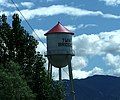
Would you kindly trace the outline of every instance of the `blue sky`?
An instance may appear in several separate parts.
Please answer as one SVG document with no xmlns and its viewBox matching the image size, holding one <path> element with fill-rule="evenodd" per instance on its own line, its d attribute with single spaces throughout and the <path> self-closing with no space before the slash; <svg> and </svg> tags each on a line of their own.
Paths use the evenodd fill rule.
<svg viewBox="0 0 120 100">
<path fill-rule="evenodd" d="M 72 58 L 73 72 L 74 78 L 85 78 L 92 75 L 99 74 L 112 75 L 116 76 L 120 76 L 120 9 L 120 0 L 19 0 L 13 0 L 16 4 L 22 13 L 28 21 L 44 43 L 46 45 L 44 34 L 46 32 L 50 29 L 59 21 L 66 27 L 70 30 L 76 34 L 73 38 L 73 48 L 76 52 L 76 56 Z M 15 13 L 19 13 L 14 6 L 11 1 L 12 0 L 0 0 L 0 15 L 4 13 L 8 16 L 8 22 L 11 23 L 11 16 Z M 27 30 L 27 31 L 37 39 L 39 39 L 37 37 L 32 31 L 24 20 L 20 14 L 20 18 L 22 19 L 22 24 Z M 39 40 L 39 45 L 37 49 L 37 51 L 39 51 L 43 54 L 46 49 L 41 43 Z M 56 80 L 58 77 L 58 70 L 54 68 L 53 71 L 53 75 Z M 64 78 L 68 78 L 68 76 L 63 70 L 62 77 Z M 67 68 L 64 68 L 65 71 L 68 71 Z"/>
</svg>

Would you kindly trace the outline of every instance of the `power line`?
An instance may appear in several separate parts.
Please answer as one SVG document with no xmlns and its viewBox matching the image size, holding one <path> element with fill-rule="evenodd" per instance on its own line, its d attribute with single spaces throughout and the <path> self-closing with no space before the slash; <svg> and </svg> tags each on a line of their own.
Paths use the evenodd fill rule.
<svg viewBox="0 0 120 100">
<path fill-rule="evenodd" d="M 26 22 L 31 29 L 36 35 L 43 45 L 43 47 L 44 45 L 46 49 L 46 47 L 44 43 L 37 34 L 34 30 L 30 24 L 27 20 L 22 13 L 13 0 L 11 0 L 11 1 L 19 12 Z"/>
<path fill-rule="evenodd" d="M 69 77 L 69 74 L 67 72 L 67 70 L 66 72 L 64 68 L 63 70 Z"/>
</svg>

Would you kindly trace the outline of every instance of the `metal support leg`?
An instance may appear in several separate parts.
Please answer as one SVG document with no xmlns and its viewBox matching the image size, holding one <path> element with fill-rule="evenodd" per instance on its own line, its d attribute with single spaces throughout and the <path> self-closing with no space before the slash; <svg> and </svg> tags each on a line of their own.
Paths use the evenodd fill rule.
<svg viewBox="0 0 120 100">
<path fill-rule="evenodd" d="M 52 64 L 50 64 L 50 79 L 52 79 Z"/>
<path fill-rule="evenodd" d="M 48 76 L 50 76 L 50 62 L 48 60 Z"/>
<path fill-rule="evenodd" d="M 48 76 L 50 73 L 50 62 L 48 62 Z"/>
<path fill-rule="evenodd" d="M 52 76 L 52 65 L 49 61 L 48 63 L 48 76 L 51 80 Z"/>
<path fill-rule="evenodd" d="M 70 60 L 68 66 L 69 72 L 69 76 L 70 80 L 71 90 L 72 100 L 75 100 L 75 95 L 73 82 L 73 78 L 72 69 L 71 62 Z"/>
<path fill-rule="evenodd" d="M 62 80 L 61 75 L 61 68 L 59 68 L 59 81 L 61 81 Z"/>
</svg>

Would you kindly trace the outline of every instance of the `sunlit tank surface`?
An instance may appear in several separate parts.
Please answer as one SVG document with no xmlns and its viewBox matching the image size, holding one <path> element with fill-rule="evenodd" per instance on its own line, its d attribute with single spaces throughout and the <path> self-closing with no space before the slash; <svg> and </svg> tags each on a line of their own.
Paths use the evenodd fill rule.
<svg viewBox="0 0 120 100">
<path fill-rule="evenodd" d="M 74 33 L 70 32 L 70 31 L 60 24 L 60 22 L 57 22 L 59 23 L 55 26 L 49 31 L 44 35 L 47 36 L 47 51 L 46 55 L 48 58 L 48 59 L 53 66 L 60 68 L 60 67 L 64 67 L 68 65 L 69 61 L 71 61 L 72 57 L 73 55 L 74 57 L 74 53 L 72 49 L 72 35 L 74 35 Z"/>
</svg>

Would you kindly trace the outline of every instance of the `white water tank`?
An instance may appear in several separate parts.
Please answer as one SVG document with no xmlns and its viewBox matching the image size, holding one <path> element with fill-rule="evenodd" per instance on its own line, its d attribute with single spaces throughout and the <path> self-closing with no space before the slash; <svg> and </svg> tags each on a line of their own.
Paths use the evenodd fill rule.
<svg viewBox="0 0 120 100">
<path fill-rule="evenodd" d="M 58 24 L 54 26 L 51 30 L 46 33 L 45 36 L 47 36 L 47 51 L 46 55 L 48 58 L 48 59 L 53 66 L 59 68 L 60 68 L 64 67 L 68 65 L 69 61 L 71 61 L 72 57 L 73 55 L 74 57 L 74 53 L 72 47 L 72 37 L 74 34 L 75 33 L 71 32 L 66 28 L 59 22 L 58 23 Z"/>
</svg>

